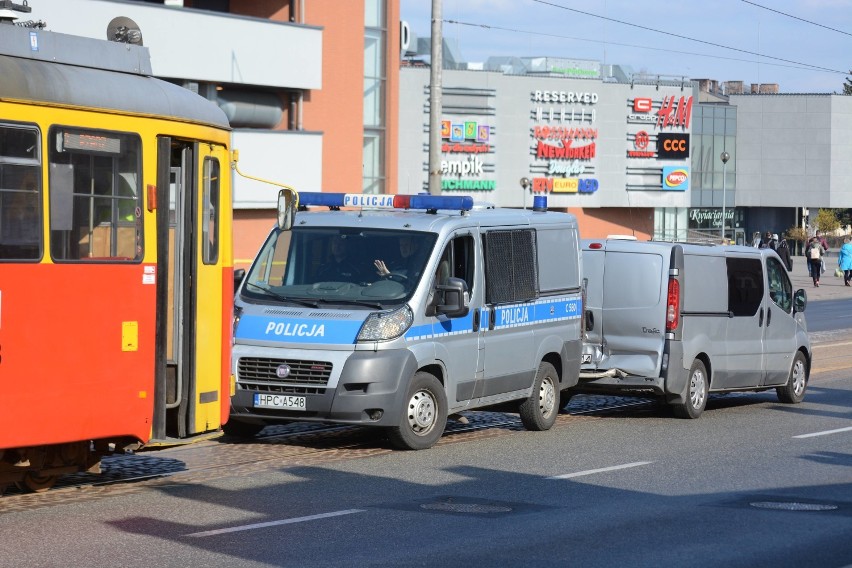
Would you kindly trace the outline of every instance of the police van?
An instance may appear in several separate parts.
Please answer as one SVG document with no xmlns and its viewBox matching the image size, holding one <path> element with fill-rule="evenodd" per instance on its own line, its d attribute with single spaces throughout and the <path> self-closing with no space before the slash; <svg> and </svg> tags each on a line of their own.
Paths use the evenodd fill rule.
<svg viewBox="0 0 852 568">
<path fill-rule="evenodd" d="M 582 241 L 583 268 L 586 287 L 585 339 L 579 387 L 575 391 L 655 396 L 668 403 L 678 417 L 697 418 L 704 412 L 709 393 L 774 389 L 782 403 L 802 402 L 808 381 L 812 355 L 804 317 L 807 299 L 804 289 L 794 291 L 788 273 L 776 251 L 748 247 L 641 241 L 611 238 Z"/>
<path fill-rule="evenodd" d="M 394 446 L 404 449 L 429 449 L 442 435 L 449 415 L 467 410 L 510 403 L 528 430 L 548 430 L 559 412 L 560 391 L 576 385 L 580 366 L 582 305 L 579 243 L 576 217 L 566 213 L 548 212 L 540 202 L 534 211 L 474 207 L 472 198 L 465 196 L 331 194 L 301 192 L 291 229 L 286 204 L 279 206 L 279 219 L 236 292 L 233 361 L 236 384 L 226 434 L 251 437 L 266 425 L 300 420 L 383 427 Z"/>
</svg>

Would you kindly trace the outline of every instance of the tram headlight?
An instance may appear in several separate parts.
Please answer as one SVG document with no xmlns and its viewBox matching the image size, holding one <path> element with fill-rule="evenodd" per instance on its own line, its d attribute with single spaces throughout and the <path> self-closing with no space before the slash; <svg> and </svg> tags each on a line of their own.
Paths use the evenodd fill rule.
<svg viewBox="0 0 852 568">
<path fill-rule="evenodd" d="M 391 312 L 382 312 L 372 313 L 365 321 L 357 337 L 357 342 L 386 341 L 398 338 L 402 335 L 411 327 L 413 320 L 413 313 L 407 304 Z"/>
</svg>

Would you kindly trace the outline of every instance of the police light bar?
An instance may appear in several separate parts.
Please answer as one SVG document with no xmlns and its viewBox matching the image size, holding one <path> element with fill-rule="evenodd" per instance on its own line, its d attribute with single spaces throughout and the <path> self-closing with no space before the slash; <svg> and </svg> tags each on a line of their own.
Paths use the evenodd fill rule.
<svg viewBox="0 0 852 568">
<path fill-rule="evenodd" d="M 324 206 L 332 208 L 349 207 L 355 207 L 377 209 L 409 209 L 436 210 L 440 209 L 464 211 L 470 211 L 473 207 L 473 198 L 469 196 L 400 195 L 354 194 L 310 192 L 299 192 L 299 205 L 307 207 L 312 206 Z"/>
</svg>

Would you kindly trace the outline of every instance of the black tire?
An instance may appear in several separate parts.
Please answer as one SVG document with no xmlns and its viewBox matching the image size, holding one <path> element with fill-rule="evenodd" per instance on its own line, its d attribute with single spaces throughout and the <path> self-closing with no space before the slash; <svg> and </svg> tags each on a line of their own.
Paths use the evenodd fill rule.
<svg viewBox="0 0 852 568">
<path fill-rule="evenodd" d="M 795 404 L 800 403 L 804 398 L 808 380 L 807 367 L 804 355 L 798 351 L 794 357 L 789 377 L 787 383 L 783 386 L 776 388 L 777 397 L 782 403 Z"/>
<path fill-rule="evenodd" d="M 709 391 L 709 379 L 705 365 L 701 361 L 696 359 L 691 366 L 689 373 L 685 400 L 681 403 L 675 403 L 671 406 L 676 417 L 688 419 L 695 419 L 699 417 L 705 409 Z"/>
<path fill-rule="evenodd" d="M 440 439 L 446 426 L 448 413 L 447 399 L 443 386 L 434 375 L 420 371 L 413 376 L 404 400 L 404 406 L 399 425 L 388 429 L 388 436 L 393 446 L 399 449 L 408 450 L 421 450 L 430 448 Z"/>
<path fill-rule="evenodd" d="M 520 403 L 519 408 L 520 419 L 527 430 L 536 431 L 542 431 L 550 429 L 555 422 L 560 408 L 559 403 L 560 396 L 559 383 L 559 377 L 555 369 L 550 363 L 541 362 L 535 377 L 531 394 L 529 398 Z"/>
<path fill-rule="evenodd" d="M 256 436 L 266 425 L 262 423 L 243 422 L 232 417 L 222 426 L 222 430 L 226 435 L 234 437 L 247 439 Z"/>
<path fill-rule="evenodd" d="M 29 471 L 23 476 L 22 480 L 16 483 L 17 487 L 23 492 L 34 493 L 39 493 L 47 491 L 54 486 L 59 477 L 58 475 L 50 475 L 44 474 L 34 471 Z"/>
</svg>

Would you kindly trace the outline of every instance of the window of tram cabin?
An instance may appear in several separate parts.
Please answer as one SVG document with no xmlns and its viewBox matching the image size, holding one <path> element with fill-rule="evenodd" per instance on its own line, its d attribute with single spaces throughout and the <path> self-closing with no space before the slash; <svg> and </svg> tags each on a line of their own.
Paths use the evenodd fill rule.
<svg viewBox="0 0 852 568">
<path fill-rule="evenodd" d="M 202 228 L 203 238 L 203 264 L 214 264 L 218 261 L 219 247 L 219 234 L 218 230 L 219 224 L 220 174 L 220 165 L 217 159 L 207 157 L 204 161 L 203 174 L 203 192 L 202 196 L 203 206 Z"/>
<path fill-rule="evenodd" d="M 141 143 L 138 136 L 133 134 L 54 127 L 50 130 L 49 159 L 49 173 L 51 252 L 53 259 L 59 261 L 99 260 L 126 261 L 140 260 L 142 256 Z"/>
<path fill-rule="evenodd" d="M 41 215 L 41 148 L 39 131 L 34 127 L 23 125 L 2 124 L 0 128 L 0 261 L 11 260 L 37 260 L 41 258 L 43 233 Z"/>
</svg>

